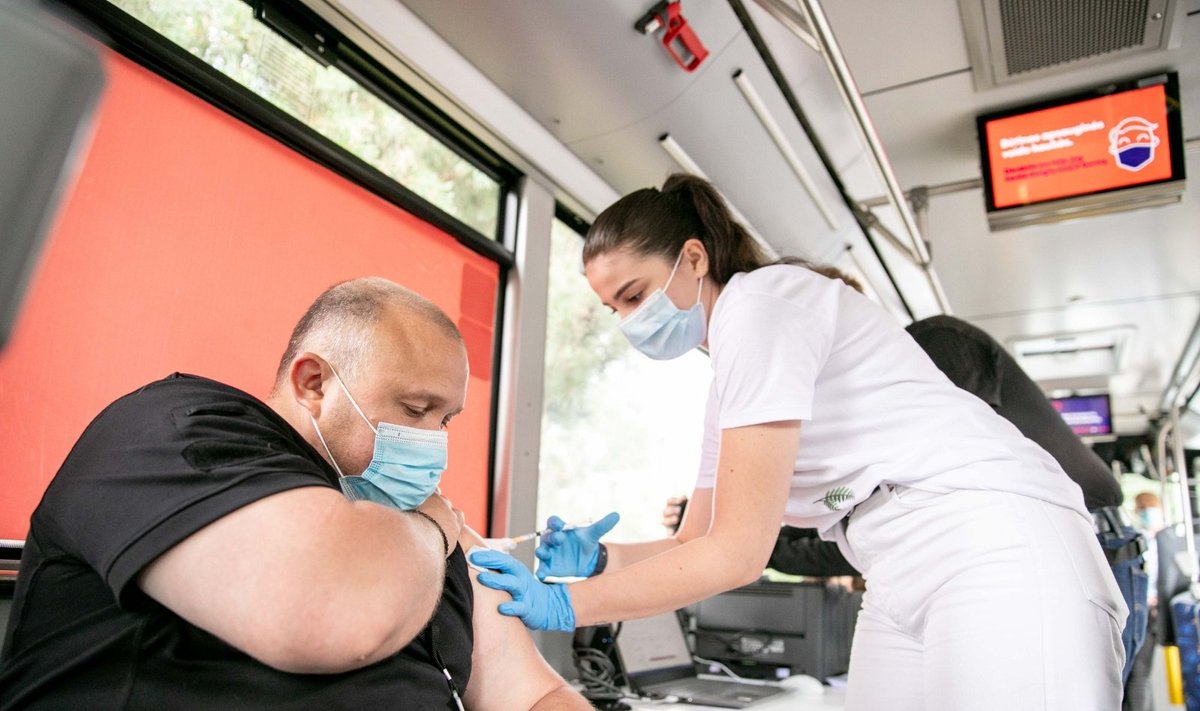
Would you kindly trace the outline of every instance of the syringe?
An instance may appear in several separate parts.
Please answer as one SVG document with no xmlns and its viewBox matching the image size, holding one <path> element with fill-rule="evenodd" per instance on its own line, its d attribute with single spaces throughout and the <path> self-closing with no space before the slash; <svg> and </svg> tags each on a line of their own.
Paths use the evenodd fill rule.
<svg viewBox="0 0 1200 711">
<path fill-rule="evenodd" d="M 515 549 L 520 543 L 531 540 L 551 532 L 553 532 L 548 529 L 523 534 L 513 537 L 509 537 L 490 539 L 484 539 L 489 548 L 503 552 L 509 552 Z M 583 524 L 569 524 L 558 530 L 565 531 L 572 530 L 582 525 L 589 525 L 585 523 Z"/>
</svg>

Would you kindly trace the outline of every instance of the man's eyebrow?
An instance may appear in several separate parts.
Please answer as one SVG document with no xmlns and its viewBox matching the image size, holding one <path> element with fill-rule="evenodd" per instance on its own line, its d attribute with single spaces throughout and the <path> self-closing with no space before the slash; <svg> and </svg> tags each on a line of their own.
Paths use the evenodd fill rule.
<svg viewBox="0 0 1200 711">
<path fill-rule="evenodd" d="M 445 402 L 442 397 L 434 393 L 420 390 L 407 391 L 397 394 L 395 400 L 401 404 L 411 403 L 414 400 L 422 402 L 431 407 L 435 407 Z"/>
<path fill-rule="evenodd" d="M 427 410 L 433 410 L 445 405 L 447 401 L 438 395 L 430 392 L 418 390 L 402 393 L 396 396 L 396 401 L 402 405 L 411 404 L 414 399 L 425 405 Z M 446 413 L 447 418 L 456 416 L 464 411 L 465 405 Z"/>
</svg>

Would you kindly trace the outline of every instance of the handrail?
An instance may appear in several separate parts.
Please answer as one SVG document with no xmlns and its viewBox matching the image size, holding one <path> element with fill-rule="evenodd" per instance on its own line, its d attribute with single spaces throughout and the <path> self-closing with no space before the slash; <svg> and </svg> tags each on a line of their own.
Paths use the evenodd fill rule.
<svg viewBox="0 0 1200 711">
<path fill-rule="evenodd" d="M 931 256 L 888 160 L 876 131 L 828 21 L 818 0 L 798 0 L 806 16 L 808 26 L 822 48 L 822 54 L 844 101 L 849 109 L 862 139 L 865 143 L 874 165 L 884 183 L 889 202 L 899 215 L 913 247 L 913 254 L 917 257 L 939 307 L 945 313 L 950 314 L 949 303 L 941 284 L 931 265 Z M 775 5 L 780 12 L 795 12 L 776 0 L 756 0 L 761 5 Z"/>
<path fill-rule="evenodd" d="M 1179 421 L 1179 408 L 1173 408 L 1171 412 L 1170 426 L 1171 430 L 1171 439 L 1173 446 L 1174 464 L 1180 478 L 1183 497 L 1182 514 L 1185 523 L 1184 528 L 1184 537 L 1189 565 L 1188 571 L 1190 578 L 1192 596 L 1200 596 L 1200 559 L 1198 561 L 1192 510 L 1192 498 L 1189 491 L 1187 469 Z"/>
<path fill-rule="evenodd" d="M 1188 403 L 1180 402 L 1183 397 L 1186 385 L 1200 365 L 1200 317 L 1198 317 L 1184 345 L 1162 396 L 1159 408 L 1162 412 L 1169 412 Z"/>
</svg>

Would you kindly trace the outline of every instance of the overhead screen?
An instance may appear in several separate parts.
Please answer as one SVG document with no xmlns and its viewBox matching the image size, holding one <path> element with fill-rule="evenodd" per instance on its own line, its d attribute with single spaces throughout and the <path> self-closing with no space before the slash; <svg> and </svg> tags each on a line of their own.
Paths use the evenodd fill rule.
<svg viewBox="0 0 1200 711">
<path fill-rule="evenodd" d="M 1177 74 L 1167 73 L 1098 88 L 1089 92 L 977 117 L 988 217 L 993 230 L 1175 202 L 1183 192 L 1185 176 Z"/>
<path fill-rule="evenodd" d="M 1052 404 L 1075 434 L 1084 437 L 1093 437 L 1113 434 L 1109 395 L 1105 394 L 1094 395 L 1078 395 L 1051 399 Z"/>
</svg>

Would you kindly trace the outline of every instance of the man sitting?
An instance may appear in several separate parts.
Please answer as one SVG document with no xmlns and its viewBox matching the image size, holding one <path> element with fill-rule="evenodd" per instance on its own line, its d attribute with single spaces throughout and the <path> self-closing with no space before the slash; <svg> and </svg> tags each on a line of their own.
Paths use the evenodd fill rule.
<svg viewBox="0 0 1200 711">
<path fill-rule="evenodd" d="M 468 374 L 466 352 L 457 328 L 434 304 L 390 281 L 368 278 L 338 284 L 321 295 L 296 325 L 267 403 L 213 380 L 178 374 L 153 382 L 111 404 L 87 428 L 49 485 L 31 521 L 0 669 L 0 708 L 378 708 L 439 709 L 475 709 L 590 709 L 540 657 L 519 620 L 496 614 L 502 594 L 480 587 L 468 575 L 461 546 L 482 544 L 436 487 L 446 463 L 446 425 L 463 407 Z"/>
</svg>

